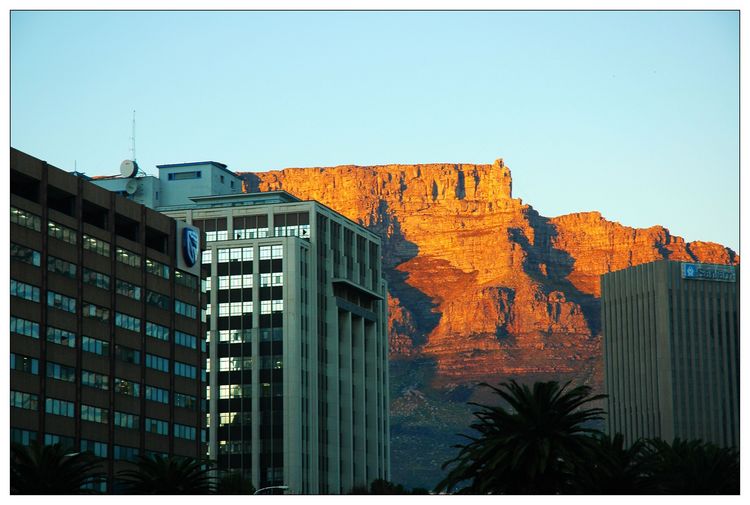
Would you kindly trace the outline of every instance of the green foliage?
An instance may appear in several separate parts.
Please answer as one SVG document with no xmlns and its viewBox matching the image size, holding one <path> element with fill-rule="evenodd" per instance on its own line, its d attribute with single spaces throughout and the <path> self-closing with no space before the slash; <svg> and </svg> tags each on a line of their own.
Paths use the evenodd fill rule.
<svg viewBox="0 0 750 505">
<path fill-rule="evenodd" d="M 596 438 L 594 457 L 590 458 L 573 472 L 569 491 L 586 494 L 650 494 L 654 492 L 653 482 L 649 477 L 650 473 L 649 466 L 645 452 L 646 444 L 642 441 L 638 441 L 629 447 L 625 447 L 623 434 L 617 434 L 611 438 L 605 435 Z"/>
<path fill-rule="evenodd" d="M 125 492 L 129 494 L 189 494 L 198 495 L 215 493 L 217 488 L 217 480 L 212 474 L 214 467 L 213 463 L 186 457 L 166 457 L 158 455 L 140 456 L 136 468 L 118 472 L 118 476 L 125 486 Z"/>
<path fill-rule="evenodd" d="M 217 485 L 217 494 L 232 495 L 252 495 L 256 490 L 250 479 L 249 479 L 239 472 L 225 472 L 220 478 Z"/>
<path fill-rule="evenodd" d="M 90 453 L 79 453 L 69 454 L 69 449 L 58 444 L 46 445 L 35 443 L 28 447 L 13 443 L 11 447 L 10 461 L 11 471 L 10 481 L 11 487 L 11 494 L 87 494 L 92 492 L 82 488 L 86 483 L 103 478 L 104 474 L 100 469 L 101 465 L 100 460 Z"/>
<path fill-rule="evenodd" d="M 407 490 L 403 485 L 390 482 L 383 479 L 375 479 L 370 485 L 369 490 L 367 487 L 362 485 L 353 487 L 348 494 L 353 495 L 398 495 L 421 494 L 429 494 L 429 492 L 425 489 L 418 488 L 411 491 Z"/>
<path fill-rule="evenodd" d="M 584 385 L 568 390 L 569 382 L 562 387 L 556 382 L 537 382 L 530 388 L 511 380 L 496 387 L 483 384 L 508 403 L 510 408 L 469 403 L 481 409 L 473 415 L 478 419 L 470 426 L 480 434 L 474 437 L 466 436 L 471 443 L 455 446 L 460 449 L 458 456 L 444 464 L 443 468 L 453 466 L 446 478 L 438 484 L 437 491 L 451 491 L 457 487 L 461 493 L 484 494 L 520 494 L 535 493 L 546 494 L 560 492 L 571 479 L 571 473 L 577 464 L 581 464 L 595 452 L 595 439 L 591 436 L 601 434 L 598 430 L 587 428 L 586 424 L 603 418 L 603 410 L 598 408 L 582 408 L 588 403 L 601 399 L 603 395 L 591 396 L 591 389 Z"/>
</svg>

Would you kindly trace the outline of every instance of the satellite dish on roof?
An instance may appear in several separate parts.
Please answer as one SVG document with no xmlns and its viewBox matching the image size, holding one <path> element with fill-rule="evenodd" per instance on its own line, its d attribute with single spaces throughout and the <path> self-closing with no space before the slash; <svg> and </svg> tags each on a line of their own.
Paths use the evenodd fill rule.
<svg viewBox="0 0 750 505">
<path fill-rule="evenodd" d="M 135 193 L 136 193 L 139 188 L 139 184 L 135 179 L 131 179 L 126 183 L 125 190 L 127 194 L 131 195 Z"/>
<path fill-rule="evenodd" d="M 120 168 L 121 176 L 126 178 L 133 177 L 137 174 L 138 166 L 136 162 L 131 160 L 125 160 L 121 163 Z"/>
</svg>

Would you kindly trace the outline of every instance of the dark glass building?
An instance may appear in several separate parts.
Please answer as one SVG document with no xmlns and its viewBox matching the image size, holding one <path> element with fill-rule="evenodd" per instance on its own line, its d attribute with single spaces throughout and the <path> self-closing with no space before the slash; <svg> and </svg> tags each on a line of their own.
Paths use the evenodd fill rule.
<svg viewBox="0 0 750 505">
<path fill-rule="evenodd" d="M 35 440 L 67 445 L 72 452 L 90 451 L 105 459 L 111 487 L 113 475 L 138 455 L 151 453 L 203 457 L 207 449 L 205 426 L 206 408 L 204 298 L 200 286 L 200 250 L 194 266 L 186 266 L 185 224 L 94 185 L 84 177 L 70 174 L 12 148 L 10 155 L 10 315 L 11 337 L 10 408 L 11 441 L 28 444 Z"/>
</svg>

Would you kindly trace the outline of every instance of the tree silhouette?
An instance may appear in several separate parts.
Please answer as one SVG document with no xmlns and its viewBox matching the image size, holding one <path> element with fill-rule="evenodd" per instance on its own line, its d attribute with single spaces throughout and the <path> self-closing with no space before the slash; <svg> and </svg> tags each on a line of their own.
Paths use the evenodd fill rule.
<svg viewBox="0 0 750 505">
<path fill-rule="evenodd" d="M 450 491 L 463 485 L 459 492 L 479 494 L 518 494 L 537 493 L 546 494 L 564 492 L 569 484 L 576 464 L 581 466 L 595 453 L 595 439 L 591 436 L 602 434 L 599 430 L 586 427 L 589 422 L 603 419 L 603 410 L 599 408 L 583 408 L 586 404 L 606 397 L 602 395 L 591 396 L 591 388 L 582 385 L 569 390 L 570 382 L 562 386 L 556 381 L 535 383 L 531 389 L 512 380 L 495 387 L 484 383 L 480 385 L 490 389 L 509 404 L 509 408 L 469 403 L 481 409 L 473 414 L 477 419 L 470 427 L 480 433 L 474 437 L 464 435 L 471 443 L 454 446 L 461 450 L 456 457 L 444 464 L 443 468 L 453 466 L 448 475 L 437 486 L 436 491 Z"/>
<path fill-rule="evenodd" d="M 698 440 L 685 441 L 678 438 L 671 445 L 660 439 L 646 441 L 646 457 L 652 486 L 657 494 L 739 494 L 740 489 L 739 454 L 735 449 L 721 447 Z"/>
<path fill-rule="evenodd" d="M 256 490 L 251 481 L 240 472 L 232 471 L 223 474 L 220 478 L 217 484 L 217 494 L 236 495 L 252 495 Z"/>
<path fill-rule="evenodd" d="M 641 494 L 654 492 L 653 483 L 650 477 L 650 468 L 645 453 L 645 442 L 640 440 L 636 442 L 629 447 L 625 447 L 623 434 L 617 433 L 611 438 L 607 435 L 596 437 L 595 451 L 592 457 L 576 467 L 572 479 L 572 487 L 571 491 L 586 494 Z"/>
<path fill-rule="evenodd" d="M 105 474 L 99 470 L 102 461 L 89 452 L 81 453 L 69 453 L 70 449 L 59 444 L 45 445 L 36 442 L 27 447 L 16 443 L 11 444 L 10 464 L 11 468 L 11 494 L 87 494 L 93 491 L 83 488 L 86 484 L 103 479 Z"/>
<path fill-rule="evenodd" d="M 118 475 L 124 485 L 124 491 L 129 494 L 190 494 L 197 495 L 215 493 L 217 488 L 217 480 L 212 474 L 214 467 L 213 463 L 188 457 L 167 457 L 160 455 L 151 455 L 149 456 L 139 456 L 136 469 L 121 470 Z"/>
</svg>

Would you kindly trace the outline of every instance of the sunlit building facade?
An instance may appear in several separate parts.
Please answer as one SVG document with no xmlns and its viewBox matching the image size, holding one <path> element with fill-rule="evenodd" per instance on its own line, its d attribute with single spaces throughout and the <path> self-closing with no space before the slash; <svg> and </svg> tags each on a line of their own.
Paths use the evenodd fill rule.
<svg viewBox="0 0 750 505">
<path fill-rule="evenodd" d="M 202 259 L 204 283 L 208 294 L 206 339 L 209 347 L 209 456 L 223 468 L 241 471 L 258 488 L 287 485 L 289 494 L 340 494 L 379 478 L 390 478 L 387 314 L 379 237 L 316 201 L 302 201 L 284 192 L 236 194 L 242 180 L 215 162 L 159 166 L 161 199 L 172 203 L 156 208 L 167 215 L 198 227 L 207 237 Z M 198 188 L 199 178 L 214 185 L 212 197 L 208 187 Z"/>
</svg>

